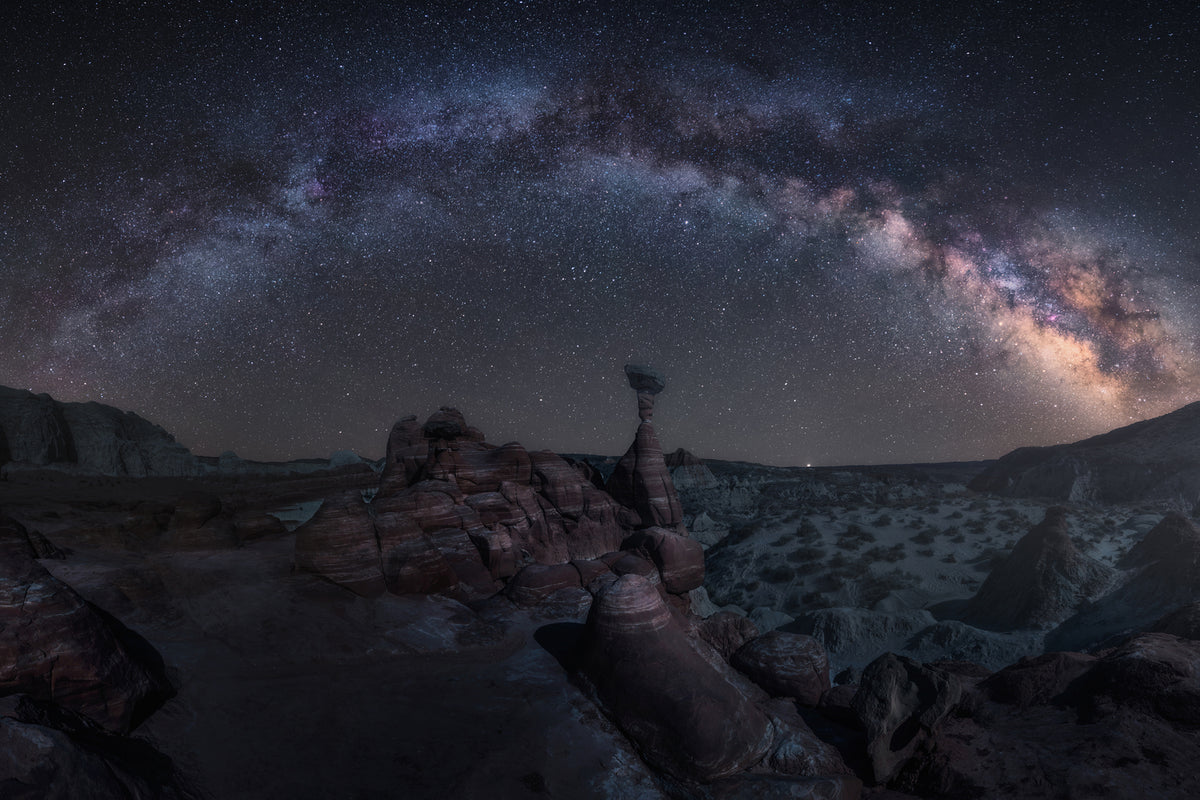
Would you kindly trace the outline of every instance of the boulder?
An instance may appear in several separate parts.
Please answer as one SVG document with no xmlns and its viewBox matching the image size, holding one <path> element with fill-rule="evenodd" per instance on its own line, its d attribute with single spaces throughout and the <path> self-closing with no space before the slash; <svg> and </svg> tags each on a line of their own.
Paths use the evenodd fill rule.
<svg viewBox="0 0 1200 800">
<path fill-rule="evenodd" d="M 635 552 L 652 561 L 659 571 L 662 582 L 667 591 L 676 594 L 683 594 L 704 584 L 704 551 L 700 544 L 694 540 L 660 527 L 651 527 L 633 535 L 624 544 L 625 549 Z"/>
<path fill-rule="evenodd" d="M 807 706 L 817 706 L 824 691 L 830 689 L 829 664 L 827 655 L 822 645 L 814 638 L 806 635 L 773 630 L 746 643 L 733 654 L 730 663 L 773 696 L 792 698 Z"/>
<path fill-rule="evenodd" d="M 930 742 L 940 725 L 952 712 L 964 696 L 959 678 L 901 656 L 886 652 L 866 667 L 851 705 L 866 730 L 868 756 L 875 781 L 883 784 L 898 774 L 910 759 Z"/>
<path fill-rule="evenodd" d="M 744 616 L 735 612 L 722 610 L 715 613 L 696 624 L 697 635 L 728 661 L 738 649 L 751 640 L 759 636 L 759 632 L 754 623 Z"/>
</svg>

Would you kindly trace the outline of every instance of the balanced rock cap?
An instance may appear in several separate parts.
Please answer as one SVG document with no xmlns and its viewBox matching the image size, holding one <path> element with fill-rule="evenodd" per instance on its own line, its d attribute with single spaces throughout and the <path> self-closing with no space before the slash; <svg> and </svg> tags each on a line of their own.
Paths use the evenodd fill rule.
<svg viewBox="0 0 1200 800">
<path fill-rule="evenodd" d="M 665 387 L 665 378 L 660 372 L 648 366 L 633 364 L 625 364 L 624 370 L 629 381 L 630 386 L 639 393 L 645 393 L 653 395 L 660 393 Z"/>
</svg>

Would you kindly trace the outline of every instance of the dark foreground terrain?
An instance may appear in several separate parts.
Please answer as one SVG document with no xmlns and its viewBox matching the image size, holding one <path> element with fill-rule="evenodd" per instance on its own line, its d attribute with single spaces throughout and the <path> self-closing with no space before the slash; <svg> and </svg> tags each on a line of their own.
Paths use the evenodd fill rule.
<svg viewBox="0 0 1200 800">
<path fill-rule="evenodd" d="M 55 429 L 53 402 L 18 393 L 21 409 L 0 413 L 7 457 L 0 495 L 0 797 L 189 798 L 516 798 L 1191 797 L 1200 741 L 1200 545 L 1184 482 L 1145 481 L 1149 493 L 1112 503 L 1070 494 L 1103 478 L 1116 456 L 1080 460 L 1055 450 L 1040 494 L 1030 456 L 991 464 L 825 470 L 779 469 L 661 453 L 652 422 L 655 375 L 632 372 L 641 420 L 629 452 L 619 459 L 564 457 L 491 444 L 452 409 L 396 423 L 381 465 L 346 457 L 297 467 L 195 459 L 161 431 L 130 423 L 112 458 L 79 432 L 80 419 L 122 420 L 106 411 L 85 408 Z M 43 412 L 60 443 L 37 450 L 37 438 L 9 432 L 15 415 L 26 433 Z M 168 452 L 172 476 L 155 475 L 145 452 Z M 79 464 L 110 464 L 113 475 Z"/>
</svg>

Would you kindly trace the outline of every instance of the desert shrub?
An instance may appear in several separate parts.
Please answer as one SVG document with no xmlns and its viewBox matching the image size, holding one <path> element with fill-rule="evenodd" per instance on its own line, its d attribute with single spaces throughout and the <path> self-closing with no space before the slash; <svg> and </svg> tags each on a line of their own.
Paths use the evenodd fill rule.
<svg viewBox="0 0 1200 800">
<path fill-rule="evenodd" d="M 934 551 L 930 548 L 917 549 L 916 553 L 918 556 L 928 558 L 933 556 Z"/>
<path fill-rule="evenodd" d="M 904 558 L 906 554 L 903 542 L 890 547 L 878 546 L 871 548 L 863 553 L 860 559 L 868 564 L 880 561 L 885 561 L 891 563 L 898 561 Z"/>
<path fill-rule="evenodd" d="M 899 569 L 894 569 L 877 575 L 867 575 L 860 582 L 861 602 L 868 607 L 882 599 L 892 591 L 913 588 L 919 585 L 920 581 L 918 576 L 910 572 Z"/>
<path fill-rule="evenodd" d="M 987 526 L 986 520 L 979 518 L 968 521 L 965 525 L 966 528 L 973 533 L 980 534 L 986 530 Z"/>
<path fill-rule="evenodd" d="M 865 530 L 855 523 L 849 523 L 847 527 L 846 531 L 839 535 L 837 542 L 838 546 L 844 549 L 850 549 L 855 550 L 864 544 L 874 543 L 878 539 L 874 534 Z"/>
<path fill-rule="evenodd" d="M 786 533 L 777 538 L 771 545 L 775 547 L 783 547 L 793 541 L 796 537 L 795 533 Z"/>
<path fill-rule="evenodd" d="M 926 545 L 934 543 L 935 536 L 940 532 L 933 528 L 927 528 L 921 531 L 910 539 L 913 543 L 920 545 Z"/>
<path fill-rule="evenodd" d="M 965 516 L 961 510 L 954 510 L 951 514 L 947 515 L 947 518 L 952 519 L 961 519 Z"/>
<path fill-rule="evenodd" d="M 786 583 L 796 576 L 796 572 L 791 567 L 784 564 L 778 564 L 766 568 L 761 574 L 762 580 L 771 583 Z"/>
<path fill-rule="evenodd" d="M 965 542 L 965 535 L 956 528 L 948 528 L 945 532 L 950 538 L 951 542 L 960 544 Z"/>
<path fill-rule="evenodd" d="M 941 561 L 945 563 L 957 563 L 957 559 L 954 553 L 949 553 L 942 557 Z"/>
<path fill-rule="evenodd" d="M 807 562 L 817 562 L 825 557 L 826 552 L 823 548 L 810 546 L 803 546 L 795 549 L 788 553 L 786 557 L 787 560 L 794 563 Z"/>
<path fill-rule="evenodd" d="M 872 524 L 876 527 L 886 527 L 891 525 L 893 520 L 890 515 L 884 513 L 877 517 Z"/>
</svg>

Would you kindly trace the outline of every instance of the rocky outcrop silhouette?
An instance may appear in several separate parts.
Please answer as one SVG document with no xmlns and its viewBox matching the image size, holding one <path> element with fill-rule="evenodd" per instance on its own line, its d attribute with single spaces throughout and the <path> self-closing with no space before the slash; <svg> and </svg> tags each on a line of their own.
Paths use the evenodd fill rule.
<svg viewBox="0 0 1200 800">
<path fill-rule="evenodd" d="M 1047 637 L 1047 647 L 1054 649 L 1078 649 L 1100 643 L 1109 637 L 1146 629 L 1162 617 L 1200 599 L 1200 529 L 1187 517 L 1177 512 L 1168 514 L 1122 557 L 1117 566 L 1127 572 L 1118 586 L 1068 619 Z"/>
<path fill-rule="evenodd" d="M 46 395 L 0 386 L 0 463 L 15 462 L 36 466 L 66 466 L 112 475 L 153 476 L 185 476 L 201 474 L 202 469 L 190 452 L 163 429 L 135 414 L 98 403 L 61 403 Z"/>
<path fill-rule="evenodd" d="M 661 375 L 646 367 L 627 365 L 626 371 L 631 387 L 637 391 L 640 423 L 633 443 L 617 464 L 604 486 L 608 493 L 622 505 L 633 510 L 638 514 L 640 526 L 656 526 L 674 529 L 682 524 L 682 509 L 651 419 L 654 396 L 664 388 L 665 382 Z"/>
<path fill-rule="evenodd" d="M 1073 502 L 1126 503 L 1164 500 L 1182 511 L 1191 512 L 1200 500 L 1200 403 L 1193 403 L 1166 415 L 1137 423 L 1078 442 L 1047 447 L 1024 447 L 1011 452 L 986 469 L 970 483 L 970 488 L 1015 497 L 1040 497 Z"/>
<path fill-rule="evenodd" d="M 1108 586 L 1113 577 L 1112 570 L 1105 565 L 1080 553 L 1070 538 L 1066 508 L 1054 507 L 1047 510 L 1044 519 L 1017 542 L 1010 555 L 993 569 L 977 593 L 967 604 L 964 620 L 973 625 L 998 630 L 1051 627 L 1070 615 L 1078 606 Z"/>
</svg>

